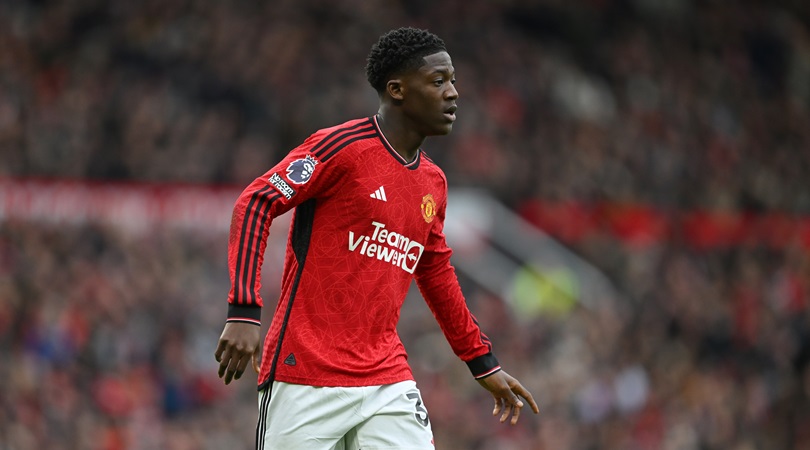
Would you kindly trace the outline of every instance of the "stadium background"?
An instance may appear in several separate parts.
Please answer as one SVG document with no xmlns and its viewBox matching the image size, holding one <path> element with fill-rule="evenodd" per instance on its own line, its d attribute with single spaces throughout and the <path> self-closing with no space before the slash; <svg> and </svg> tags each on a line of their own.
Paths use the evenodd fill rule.
<svg viewBox="0 0 810 450">
<path fill-rule="evenodd" d="M 445 170 L 453 187 L 481 187 L 603 271 L 620 292 L 621 301 L 610 308 L 584 308 L 574 285 L 548 307 L 517 314 L 507 299 L 461 276 L 471 307 L 494 342 L 501 361 L 533 391 L 541 406 L 541 417 L 524 416 L 517 427 L 499 426 L 489 415 L 491 401 L 452 355 L 419 297 L 411 298 L 401 328 L 441 449 L 734 449 L 810 449 L 810 185 L 810 7 L 804 1 L 718 1 L 661 0 L 369 2 L 312 0 L 248 1 L 9 1 L 0 5 L 0 449 L 202 449 L 251 448 L 256 416 L 254 377 L 226 389 L 216 377 L 213 350 L 222 325 L 228 284 L 222 223 L 208 223 L 211 202 L 219 206 L 313 130 L 374 111 L 377 99 L 364 80 L 363 65 L 370 44 L 383 32 L 402 25 L 426 27 L 446 40 L 458 74 L 460 117 L 452 136 L 427 141 L 425 149 Z M 268 255 L 264 298 L 272 307 L 279 268 Z M 531 290 L 550 276 L 530 271 L 514 288 Z"/>
</svg>

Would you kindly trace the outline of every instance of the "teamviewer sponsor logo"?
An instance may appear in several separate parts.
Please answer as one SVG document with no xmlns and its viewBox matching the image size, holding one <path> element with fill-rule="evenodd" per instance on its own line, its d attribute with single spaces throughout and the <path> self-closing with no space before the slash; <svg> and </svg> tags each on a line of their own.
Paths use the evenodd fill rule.
<svg viewBox="0 0 810 450">
<path fill-rule="evenodd" d="M 370 235 L 357 235 L 349 230 L 348 250 L 352 252 L 358 252 L 362 255 L 392 264 L 409 273 L 413 274 L 424 250 L 423 245 L 401 234 L 388 230 L 385 224 L 372 221 L 373 231 Z"/>
</svg>

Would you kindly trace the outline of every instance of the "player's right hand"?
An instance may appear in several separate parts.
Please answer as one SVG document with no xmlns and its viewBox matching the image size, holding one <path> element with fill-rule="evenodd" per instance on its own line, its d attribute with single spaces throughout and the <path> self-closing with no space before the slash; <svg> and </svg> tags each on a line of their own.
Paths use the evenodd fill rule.
<svg viewBox="0 0 810 450">
<path fill-rule="evenodd" d="M 227 322 L 225 326 L 219 340 L 215 355 L 216 360 L 220 363 L 218 372 L 218 376 L 223 379 L 226 385 L 235 379 L 239 379 L 245 371 L 249 362 L 251 362 L 254 370 L 259 373 L 260 333 L 260 326 L 243 322 Z"/>
</svg>

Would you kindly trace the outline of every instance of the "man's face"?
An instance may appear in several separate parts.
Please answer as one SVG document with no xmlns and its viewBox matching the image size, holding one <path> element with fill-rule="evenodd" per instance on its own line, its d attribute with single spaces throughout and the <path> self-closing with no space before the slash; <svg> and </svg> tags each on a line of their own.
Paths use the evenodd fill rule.
<svg viewBox="0 0 810 450">
<path fill-rule="evenodd" d="M 419 133 L 424 136 L 445 135 L 449 133 L 455 120 L 456 102 L 459 95 L 454 86 L 455 80 L 455 73 L 450 56 L 447 52 L 442 51 L 424 57 L 425 64 L 417 70 L 402 77 L 403 87 L 402 108 L 406 115 Z"/>
</svg>

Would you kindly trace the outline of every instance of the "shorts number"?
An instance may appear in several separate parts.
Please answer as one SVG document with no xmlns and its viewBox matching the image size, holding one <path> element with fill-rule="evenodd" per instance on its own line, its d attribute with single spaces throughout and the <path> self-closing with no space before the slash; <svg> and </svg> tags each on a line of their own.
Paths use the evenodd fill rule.
<svg viewBox="0 0 810 450">
<path fill-rule="evenodd" d="M 429 422 L 429 419 L 427 411 L 424 407 L 420 396 L 418 392 L 410 392 L 405 395 L 410 399 L 416 401 L 415 406 L 416 411 L 414 415 L 416 419 L 422 426 L 427 427 Z"/>
</svg>

